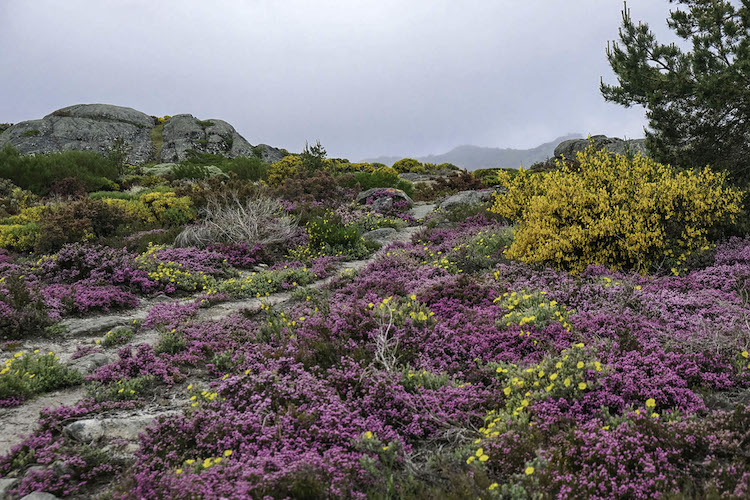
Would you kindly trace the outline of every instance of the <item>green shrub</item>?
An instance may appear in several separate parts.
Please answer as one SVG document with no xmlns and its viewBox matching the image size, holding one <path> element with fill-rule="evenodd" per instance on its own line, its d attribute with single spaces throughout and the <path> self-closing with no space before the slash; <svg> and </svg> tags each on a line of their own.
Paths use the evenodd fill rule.
<svg viewBox="0 0 750 500">
<path fill-rule="evenodd" d="M 134 195 L 130 193 L 126 192 L 114 191 L 97 191 L 89 193 L 89 198 L 98 200 L 103 199 L 117 199 L 128 200 L 133 199 Z"/>
<path fill-rule="evenodd" d="M 98 382 L 92 383 L 88 388 L 88 396 L 92 398 L 97 402 L 112 401 L 125 401 L 136 400 L 143 396 L 151 393 L 156 383 L 155 377 L 150 375 L 145 375 L 134 378 L 106 384 Z"/>
<path fill-rule="evenodd" d="M 241 279 L 231 279 L 223 281 L 216 287 L 217 291 L 236 298 L 247 297 L 263 297 L 287 288 L 294 288 L 312 283 L 316 278 L 314 274 L 305 268 L 286 269 L 270 270 L 256 273 Z"/>
<path fill-rule="evenodd" d="M 159 341 L 155 348 L 155 353 L 165 353 L 173 355 L 183 351 L 186 348 L 187 344 L 183 334 L 175 329 L 170 330 L 166 330 L 161 333 Z"/>
<path fill-rule="evenodd" d="M 18 252 L 30 252 L 38 245 L 40 236 L 40 225 L 34 222 L 23 224 L 0 224 L 0 248 Z"/>
<path fill-rule="evenodd" d="M 127 327 L 119 327 L 112 330 L 108 331 L 101 343 L 105 347 L 111 347 L 117 345 L 122 345 L 127 343 L 134 337 L 134 332 L 131 328 Z"/>
<path fill-rule="evenodd" d="M 44 155 L 24 156 L 8 144 L 0 152 L 0 177 L 9 179 L 18 186 L 40 195 L 46 195 L 55 182 L 67 178 L 74 178 L 79 182 L 89 191 L 105 188 L 111 188 L 118 175 L 118 167 L 108 159 L 96 153 L 87 151 L 69 151 Z"/>
<path fill-rule="evenodd" d="M 335 249 L 339 249 L 356 247 L 362 240 L 361 231 L 354 225 L 344 225 L 339 218 L 330 212 L 327 216 L 310 221 L 306 226 L 310 248 L 316 250 L 322 250 L 328 248 Z"/>
<path fill-rule="evenodd" d="M 228 174 L 233 174 L 238 180 L 251 181 L 253 182 L 265 179 L 268 174 L 268 165 L 258 157 L 237 157 L 228 162 L 224 163 L 221 167 L 222 171 Z"/>
<path fill-rule="evenodd" d="M 38 354 L 38 350 L 33 353 L 26 353 L 22 352 L 16 353 L 14 357 L 5 362 L 5 366 L 0 371 L 0 400 L 15 398 L 22 400 L 27 399 L 35 395 L 70 386 L 80 384 L 83 380 L 82 374 L 61 364 L 53 353 Z"/>
<path fill-rule="evenodd" d="M 373 188 L 395 188 L 403 191 L 411 197 L 414 193 L 414 188 L 411 182 L 399 178 L 397 172 L 393 169 L 389 167 L 382 167 L 372 172 L 358 172 L 346 181 L 341 181 L 344 186 L 353 188 L 358 184 L 360 190 L 364 191 Z"/>
<path fill-rule="evenodd" d="M 35 129 L 31 129 L 26 131 L 21 134 L 22 137 L 32 137 L 40 135 L 41 132 L 39 130 Z"/>
<path fill-rule="evenodd" d="M 213 126 L 214 124 L 212 121 L 208 120 L 196 120 L 197 124 L 202 128 L 205 128 Z"/>
<path fill-rule="evenodd" d="M 399 173 L 414 172 L 423 172 L 425 171 L 424 167 L 421 162 L 411 158 L 404 158 L 394 163 L 392 167 L 395 171 Z"/>
</svg>

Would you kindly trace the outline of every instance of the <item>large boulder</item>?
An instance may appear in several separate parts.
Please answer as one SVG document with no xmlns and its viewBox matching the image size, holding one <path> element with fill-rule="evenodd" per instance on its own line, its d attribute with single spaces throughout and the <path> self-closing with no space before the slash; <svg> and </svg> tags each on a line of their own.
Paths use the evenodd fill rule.
<svg viewBox="0 0 750 500">
<path fill-rule="evenodd" d="M 475 191 L 477 190 L 462 191 L 454 195 L 450 196 L 440 203 L 439 208 L 445 210 L 452 208 L 459 205 L 476 205 L 490 201 L 495 190 L 491 189 Z"/>
<path fill-rule="evenodd" d="M 602 135 L 590 136 L 590 139 L 573 139 L 564 141 L 557 146 L 554 151 L 555 157 L 564 157 L 571 160 L 575 159 L 577 152 L 585 150 L 592 141 L 596 149 L 604 149 L 610 153 L 621 154 L 625 154 L 629 152 L 634 154 L 639 153 L 645 156 L 648 154 L 645 144 L 645 139 L 624 140 L 619 138 L 609 137 Z"/>
<path fill-rule="evenodd" d="M 101 104 L 79 104 L 57 110 L 41 119 L 22 122 L 12 126 L 0 134 L 0 147 L 10 144 L 23 154 L 45 154 L 70 150 L 94 151 L 101 154 L 108 154 L 116 138 L 122 138 L 130 149 L 127 159 L 129 163 L 137 164 L 149 161 L 153 154 L 151 131 L 155 124 L 152 117 L 131 108 Z"/>
<path fill-rule="evenodd" d="M 188 150 L 206 153 L 220 154 L 229 157 L 258 155 L 265 161 L 272 163 L 284 157 L 286 152 L 263 144 L 254 147 L 228 123 L 219 119 L 199 120 L 188 114 L 175 115 L 159 127 L 155 118 L 132 108 L 103 104 L 78 104 L 57 110 L 41 119 L 26 121 L 13 125 L 0 134 L 0 149 L 8 143 L 24 154 L 45 154 L 70 150 L 94 151 L 105 155 L 111 150 L 115 140 L 121 137 L 129 150 L 126 162 L 137 165 L 153 161 L 164 163 L 181 161 L 188 157 Z"/>
<path fill-rule="evenodd" d="M 394 188 L 372 188 L 358 193 L 356 200 L 359 204 L 366 204 L 368 199 L 377 195 L 378 198 L 383 197 L 395 198 L 407 201 L 409 205 L 413 205 L 413 200 L 402 190 Z"/>
</svg>

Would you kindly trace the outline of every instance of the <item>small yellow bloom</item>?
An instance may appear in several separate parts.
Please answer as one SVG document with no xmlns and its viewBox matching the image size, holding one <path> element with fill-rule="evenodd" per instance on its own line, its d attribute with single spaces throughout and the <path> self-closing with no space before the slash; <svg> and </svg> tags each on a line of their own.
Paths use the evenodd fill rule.
<svg viewBox="0 0 750 500">
<path fill-rule="evenodd" d="M 176 470 L 176 474 L 178 474 L 178 475 L 182 473 L 183 471 L 184 470 L 180 468 Z"/>
<path fill-rule="evenodd" d="M 646 400 L 646 407 L 650 408 L 654 408 L 656 405 L 655 400 L 652 398 L 650 398 Z"/>
<path fill-rule="evenodd" d="M 230 457 L 232 454 L 233 453 L 232 450 L 225 450 L 223 454 L 224 454 L 225 457 Z"/>
<path fill-rule="evenodd" d="M 530 475 L 534 473 L 535 470 L 534 467 L 530 466 L 525 469 L 525 473 L 526 475 Z"/>
<path fill-rule="evenodd" d="M 587 388 L 587 384 L 584 382 L 582 382 L 578 384 L 578 388 L 581 390 L 585 390 Z"/>
</svg>

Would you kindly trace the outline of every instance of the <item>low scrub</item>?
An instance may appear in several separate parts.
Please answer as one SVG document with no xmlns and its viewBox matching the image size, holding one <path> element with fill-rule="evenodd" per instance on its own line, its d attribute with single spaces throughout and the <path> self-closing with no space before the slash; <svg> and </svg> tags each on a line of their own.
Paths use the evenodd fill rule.
<svg viewBox="0 0 750 500">
<path fill-rule="evenodd" d="M 259 244 L 266 245 L 283 242 L 291 238 L 297 231 L 295 220 L 286 213 L 277 200 L 263 196 L 242 201 L 235 195 L 227 194 L 209 199 L 206 206 L 201 212 L 199 222 L 184 229 L 175 240 L 176 246 L 194 246 L 202 248 L 212 244 L 221 243 L 255 245 Z"/>
</svg>

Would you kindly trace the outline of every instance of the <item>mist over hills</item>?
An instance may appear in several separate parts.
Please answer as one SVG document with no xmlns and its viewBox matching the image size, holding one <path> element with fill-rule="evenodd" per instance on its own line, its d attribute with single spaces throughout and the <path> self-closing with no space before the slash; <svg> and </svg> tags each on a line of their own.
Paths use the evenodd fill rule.
<svg viewBox="0 0 750 500">
<path fill-rule="evenodd" d="M 482 168 L 491 168 L 502 167 L 509 168 L 528 167 L 532 164 L 552 157 L 555 147 L 565 140 L 581 138 L 585 136 L 578 133 L 570 133 L 530 149 L 522 149 L 487 147 L 468 145 L 458 146 L 443 154 L 429 155 L 414 158 L 420 161 L 438 164 L 445 163 L 451 163 L 471 171 Z M 381 156 L 379 157 L 362 160 L 368 162 L 379 162 L 390 166 L 403 157 L 397 156 Z"/>
</svg>

